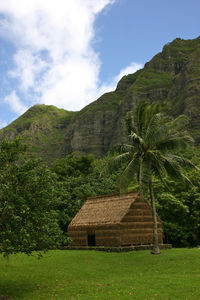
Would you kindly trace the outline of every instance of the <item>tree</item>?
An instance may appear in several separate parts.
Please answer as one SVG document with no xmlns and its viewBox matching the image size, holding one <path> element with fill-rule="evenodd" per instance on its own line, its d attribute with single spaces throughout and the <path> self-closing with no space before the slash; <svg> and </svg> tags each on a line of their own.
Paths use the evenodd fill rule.
<svg viewBox="0 0 200 300">
<path fill-rule="evenodd" d="M 68 225 L 79 210 L 83 204 L 89 196 L 103 195 L 103 194 L 116 192 L 116 180 L 120 173 L 118 169 L 109 176 L 101 177 L 101 170 L 105 163 L 108 158 L 98 159 L 95 160 L 92 155 L 77 155 L 77 153 L 73 153 L 68 155 L 64 158 L 57 159 L 53 164 L 51 169 L 56 175 L 54 187 L 56 191 L 56 197 L 59 203 L 58 210 L 59 208 L 59 224 L 62 231 L 66 234 Z"/>
<path fill-rule="evenodd" d="M 70 154 L 63 158 L 60 158 L 54 161 L 52 168 L 55 172 L 61 176 L 70 177 L 76 177 L 80 175 L 81 174 L 85 175 L 89 174 L 92 170 L 94 162 L 94 156 L 90 154 L 88 155 L 80 155 L 82 154 L 78 152 L 74 152 Z"/>
<path fill-rule="evenodd" d="M 154 193 L 152 181 L 153 176 L 158 177 L 167 188 L 167 185 L 164 179 L 167 175 L 175 179 L 180 179 L 189 182 L 189 179 L 184 175 L 183 168 L 186 167 L 194 167 L 194 165 L 188 160 L 176 154 L 176 151 L 181 148 L 185 148 L 193 141 L 192 139 L 185 130 L 187 123 L 187 118 L 183 115 L 173 119 L 159 112 L 159 106 L 156 104 L 148 104 L 143 102 L 138 105 L 134 114 L 129 114 L 126 121 L 129 139 L 130 143 L 119 146 L 117 150 L 121 153 L 110 161 L 111 168 L 125 161 L 126 166 L 119 179 L 119 185 L 122 192 L 126 190 L 136 174 L 139 185 L 140 196 L 143 200 L 144 189 L 148 187 L 149 194 L 151 202 L 153 221 L 153 254 L 159 254 L 160 252 L 158 241 L 157 228 L 157 218 Z"/>
<path fill-rule="evenodd" d="M 58 215 L 56 209 L 56 203 L 54 187 L 54 175 L 50 170 L 37 159 L 27 159 L 25 155 L 26 147 L 18 138 L 13 141 L 4 140 L 0 145 L 0 252 L 7 256 L 14 253 L 23 252 L 30 255 L 35 250 L 45 250 L 56 247 L 59 243 L 61 239 L 61 232 L 57 221 Z"/>
<path fill-rule="evenodd" d="M 157 209 L 162 220 L 165 234 L 165 240 L 167 243 L 171 243 L 177 247 L 187 247 L 196 246 L 200 244 L 200 171 L 192 169 L 188 169 L 186 172 L 187 176 L 193 184 L 189 189 L 188 185 L 184 185 L 180 180 L 174 181 L 169 178 L 164 178 L 167 182 L 170 192 L 166 191 L 165 187 L 162 184 L 158 179 L 154 179 L 153 183 L 154 185 L 154 191 L 157 202 Z M 187 152 L 187 157 L 191 159 L 190 152 L 192 155 L 192 160 L 195 165 L 199 166 L 199 162 L 200 154 L 198 149 L 196 147 Z"/>
</svg>

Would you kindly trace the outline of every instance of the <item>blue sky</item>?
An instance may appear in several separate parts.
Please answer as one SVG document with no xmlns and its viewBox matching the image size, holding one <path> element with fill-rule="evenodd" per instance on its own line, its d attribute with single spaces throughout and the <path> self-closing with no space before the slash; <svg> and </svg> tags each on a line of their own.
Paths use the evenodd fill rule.
<svg viewBox="0 0 200 300">
<path fill-rule="evenodd" d="M 16 6 L 16 0 L 0 0 L 0 73 L 1 77 L 0 86 L 0 127 L 6 126 L 34 104 L 41 103 L 52 105 L 69 110 L 78 110 L 96 99 L 105 92 L 115 89 L 118 80 L 125 74 L 132 73 L 140 68 L 155 55 L 162 50 L 163 46 L 177 37 L 185 39 L 191 39 L 199 36 L 200 22 L 199 14 L 200 0 L 170 0 L 166 1 L 154 0 L 39 0 L 18 0 Z"/>
</svg>

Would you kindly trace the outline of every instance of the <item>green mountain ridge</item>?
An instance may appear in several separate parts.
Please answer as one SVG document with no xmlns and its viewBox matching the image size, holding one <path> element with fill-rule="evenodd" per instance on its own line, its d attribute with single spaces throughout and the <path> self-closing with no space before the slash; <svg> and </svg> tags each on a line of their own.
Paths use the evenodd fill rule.
<svg viewBox="0 0 200 300">
<path fill-rule="evenodd" d="M 57 158 L 64 157 L 65 155 L 74 151 L 80 151 L 84 153 L 92 153 L 98 157 L 105 155 L 114 144 L 126 141 L 124 119 L 127 112 L 133 109 L 136 103 L 143 100 L 150 102 L 160 101 L 165 104 L 167 114 L 174 116 L 184 113 L 190 118 L 189 129 L 197 144 L 200 142 L 200 105 L 200 37 L 192 40 L 183 40 L 178 38 L 163 47 L 162 52 L 158 53 L 151 61 L 145 64 L 144 68 L 135 73 L 123 77 L 119 82 L 115 91 L 105 94 L 78 112 L 72 112 L 57 108 L 53 106 L 40 105 L 36 105 L 32 107 L 15 121 L 0 131 L 0 139 L 7 138 L 11 139 L 20 134 L 30 146 L 30 151 L 41 157 L 46 161 L 50 162 Z"/>
</svg>

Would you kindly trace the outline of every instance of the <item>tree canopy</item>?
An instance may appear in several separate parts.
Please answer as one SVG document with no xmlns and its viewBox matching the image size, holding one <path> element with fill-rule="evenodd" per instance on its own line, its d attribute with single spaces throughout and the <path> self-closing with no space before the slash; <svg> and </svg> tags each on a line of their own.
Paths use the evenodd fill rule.
<svg viewBox="0 0 200 300">
<path fill-rule="evenodd" d="M 58 215 L 56 206 L 54 186 L 54 177 L 47 167 L 41 163 L 39 159 L 26 159 L 25 154 L 26 146 L 22 144 L 20 140 L 11 141 L 5 140 L 0 143 L 0 252 L 7 256 L 13 253 L 23 252 L 30 255 L 33 250 L 45 250 L 57 247 L 61 239 L 62 234 L 57 222 Z"/>
</svg>

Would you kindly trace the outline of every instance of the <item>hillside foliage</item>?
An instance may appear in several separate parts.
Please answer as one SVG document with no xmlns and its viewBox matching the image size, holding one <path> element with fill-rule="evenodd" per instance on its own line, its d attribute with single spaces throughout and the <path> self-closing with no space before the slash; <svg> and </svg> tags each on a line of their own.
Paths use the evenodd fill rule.
<svg viewBox="0 0 200 300">
<path fill-rule="evenodd" d="M 89 196 L 101 195 L 109 193 L 119 192 L 118 179 L 124 167 L 123 165 L 109 175 L 102 177 L 102 171 L 110 158 L 96 159 L 91 155 L 83 155 L 76 153 L 68 155 L 63 159 L 58 159 L 50 168 L 37 159 L 31 158 L 26 156 L 26 146 L 17 139 L 11 142 L 6 140 L 0 143 L 0 158 L 1 162 L 0 175 L 0 252 L 6 255 L 19 252 L 24 252 L 30 255 L 33 250 L 45 250 L 68 244 L 67 233 L 67 226 Z M 189 186 L 178 180 L 175 181 L 166 177 L 165 180 L 168 186 L 168 191 L 155 177 L 153 180 L 154 189 L 158 214 L 163 222 L 164 232 L 164 241 L 178 247 L 195 246 L 200 244 L 200 175 L 198 171 L 187 170 L 186 174 L 191 181 L 193 185 Z M 200 165 L 200 149 L 195 148 L 183 154 L 199 167 Z M 136 178 L 131 183 L 130 188 L 138 189 Z"/>
</svg>

